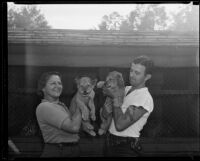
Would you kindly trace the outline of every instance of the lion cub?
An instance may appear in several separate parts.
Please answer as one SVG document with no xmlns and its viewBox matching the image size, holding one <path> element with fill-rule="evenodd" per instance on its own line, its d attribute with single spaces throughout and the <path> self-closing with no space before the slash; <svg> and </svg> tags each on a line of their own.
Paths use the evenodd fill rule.
<svg viewBox="0 0 200 161">
<path fill-rule="evenodd" d="M 101 88 L 103 89 L 103 93 L 107 96 L 105 102 L 103 106 L 100 110 L 100 117 L 102 122 L 100 126 L 100 129 L 98 130 L 98 134 L 101 135 L 105 134 L 109 127 L 112 119 L 112 98 L 109 97 L 106 93 L 104 89 L 109 88 L 113 91 L 115 91 L 119 93 L 119 96 L 122 100 L 124 97 L 125 87 L 123 77 L 121 73 L 116 71 L 111 71 L 106 78 L 106 81 L 101 81 L 97 83 L 97 88 Z"/>
<path fill-rule="evenodd" d="M 75 78 L 75 79 L 77 86 L 77 91 L 75 95 L 72 99 L 70 106 L 70 110 L 73 112 L 76 108 L 80 108 L 82 115 L 82 126 L 83 130 L 90 134 L 90 135 L 95 136 L 96 134 L 93 129 L 95 128 L 91 125 L 90 120 L 91 120 L 95 121 L 96 119 L 95 111 L 94 98 L 95 94 L 93 89 L 94 89 L 95 86 L 97 81 L 96 79 L 92 80 L 90 77 L 86 76 L 82 76 Z"/>
</svg>

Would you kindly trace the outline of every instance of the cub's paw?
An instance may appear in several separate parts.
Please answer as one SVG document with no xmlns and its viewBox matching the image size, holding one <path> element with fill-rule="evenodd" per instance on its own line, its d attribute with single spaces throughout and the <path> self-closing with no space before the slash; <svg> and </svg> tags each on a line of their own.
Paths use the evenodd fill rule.
<svg viewBox="0 0 200 161">
<path fill-rule="evenodd" d="M 88 122 L 83 121 L 82 123 L 84 131 L 85 130 L 93 130 L 95 128 Z"/>
<path fill-rule="evenodd" d="M 96 136 L 96 133 L 92 130 L 87 132 L 92 136 Z"/>
<path fill-rule="evenodd" d="M 105 134 L 105 130 L 104 130 L 100 128 L 98 131 L 98 135 L 102 135 Z"/>
</svg>

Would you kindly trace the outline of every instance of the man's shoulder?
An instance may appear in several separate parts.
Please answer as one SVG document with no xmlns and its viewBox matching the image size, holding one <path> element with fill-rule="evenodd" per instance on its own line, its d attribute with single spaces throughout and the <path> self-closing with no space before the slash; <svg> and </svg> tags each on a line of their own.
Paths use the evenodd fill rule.
<svg viewBox="0 0 200 161">
<path fill-rule="evenodd" d="M 146 88 L 146 92 L 145 92 L 147 96 L 148 97 L 153 100 L 153 98 L 151 94 L 148 89 L 149 88 Z"/>
<path fill-rule="evenodd" d="M 153 104 L 153 98 L 147 87 L 144 88 L 139 90 L 138 89 L 137 98 L 139 102 L 148 102 L 150 102 L 148 103 Z"/>
<path fill-rule="evenodd" d="M 150 92 L 149 91 L 147 87 L 145 87 L 141 89 L 140 88 L 139 93 L 142 95 L 146 95 L 148 97 L 152 97 Z"/>
</svg>

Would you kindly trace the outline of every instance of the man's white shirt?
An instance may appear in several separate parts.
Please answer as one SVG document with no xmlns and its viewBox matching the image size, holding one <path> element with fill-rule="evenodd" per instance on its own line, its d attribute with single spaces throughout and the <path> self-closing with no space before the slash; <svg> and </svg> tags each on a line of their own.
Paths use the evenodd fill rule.
<svg viewBox="0 0 200 161">
<path fill-rule="evenodd" d="M 133 90 L 132 92 L 127 95 L 126 96 L 127 92 L 131 89 L 131 86 L 126 86 L 125 91 L 125 96 L 121 108 L 124 114 L 126 112 L 127 108 L 131 105 L 133 105 L 137 107 L 141 106 L 148 111 L 137 121 L 126 129 L 120 132 L 117 131 L 115 127 L 114 121 L 113 117 L 109 130 L 109 132 L 114 135 L 125 137 L 138 137 L 140 136 L 140 132 L 143 128 L 144 124 L 145 125 L 150 114 L 153 110 L 154 106 L 153 99 L 150 93 L 149 92 L 147 87 L 145 87 L 138 89 Z"/>
</svg>

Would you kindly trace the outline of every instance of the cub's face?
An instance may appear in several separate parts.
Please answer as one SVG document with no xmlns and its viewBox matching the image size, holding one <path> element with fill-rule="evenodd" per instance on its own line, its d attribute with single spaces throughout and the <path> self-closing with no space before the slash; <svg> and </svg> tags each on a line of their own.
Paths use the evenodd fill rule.
<svg viewBox="0 0 200 161">
<path fill-rule="evenodd" d="M 83 96 L 88 96 L 94 88 L 96 84 L 96 79 L 94 80 L 90 79 L 92 78 L 86 77 L 80 77 L 82 78 L 77 78 L 75 79 L 77 84 L 78 92 Z"/>
<path fill-rule="evenodd" d="M 114 71 L 112 72 L 110 72 L 106 78 L 105 87 L 108 88 L 114 88 L 118 87 L 119 88 L 123 88 L 124 86 L 124 81 L 121 73 Z"/>
<path fill-rule="evenodd" d="M 113 92 L 119 89 L 120 91 L 124 91 L 124 87 L 125 87 L 123 78 L 122 74 L 116 71 L 112 71 L 114 72 L 110 72 L 106 78 L 105 85 L 104 83 L 103 92 L 106 96 L 107 95 L 106 92 L 108 88 L 112 90 L 110 91 L 114 91 Z"/>
</svg>

